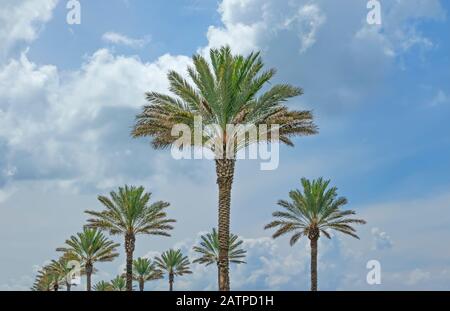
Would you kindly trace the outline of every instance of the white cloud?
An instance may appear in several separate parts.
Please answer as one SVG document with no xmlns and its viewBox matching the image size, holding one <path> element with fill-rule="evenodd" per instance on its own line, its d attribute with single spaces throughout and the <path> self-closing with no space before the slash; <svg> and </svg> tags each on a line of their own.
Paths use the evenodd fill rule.
<svg viewBox="0 0 450 311">
<path fill-rule="evenodd" d="M 136 39 L 128 37 L 125 35 L 119 33 L 113 32 L 106 32 L 102 37 L 102 39 L 106 42 L 107 42 L 119 45 L 123 45 L 128 46 L 134 48 L 141 48 L 148 44 L 150 41 L 150 37 L 148 37 L 141 39 Z"/>
<path fill-rule="evenodd" d="M 0 140 L 5 141 L 7 160 L 4 166 L 15 167 L 18 173 L 15 178 L 20 179 L 26 176 L 40 179 L 45 178 L 67 181 L 93 182 L 97 187 L 108 188 L 121 181 L 120 175 L 111 172 L 111 164 L 107 158 L 116 163 L 118 158 L 130 158 L 131 149 L 115 150 L 110 149 L 104 137 L 112 134 L 110 130 L 120 118 L 124 137 L 128 140 L 127 134 L 134 120 L 133 116 L 145 102 L 144 93 L 149 90 L 165 92 L 168 86 L 166 76 L 168 69 L 184 70 L 190 61 L 189 57 L 164 55 L 152 63 L 144 63 L 136 57 L 115 56 L 109 50 L 103 49 L 94 53 L 84 64 L 80 70 L 62 75 L 54 65 L 38 66 L 30 61 L 25 53 L 17 60 L 12 60 L 0 69 Z M 118 114 L 111 119 L 106 115 L 110 110 L 128 111 L 128 115 Z"/>
<path fill-rule="evenodd" d="M 59 0 L 25 0 L 21 1 L 13 0 L 3 0 L 0 12 L 0 23 L 2 26 L 0 29 L 0 42 L 2 42 L 2 48 L 0 56 L 0 60 L 8 55 L 9 50 L 19 41 L 30 42 L 35 40 L 42 26 L 51 19 L 53 11 L 58 1 Z"/>
<path fill-rule="evenodd" d="M 297 14 L 294 18 L 289 20 L 285 22 L 286 27 L 290 27 L 296 20 L 297 24 L 300 41 L 300 52 L 303 53 L 315 44 L 316 40 L 317 33 L 321 26 L 325 23 L 326 19 L 324 14 L 317 5 L 307 4 L 299 9 Z"/>
<path fill-rule="evenodd" d="M 439 0 L 399 0 L 401 1 L 383 2 L 381 6 L 382 7 L 383 21 L 381 26 L 375 26 L 364 23 L 362 27 L 356 34 L 356 38 L 363 40 L 369 38 L 377 40 L 388 56 L 392 56 L 400 54 L 414 47 L 418 47 L 422 49 L 429 49 L 434 47 L 434 43 L 430 39 L 421 33 L 415 21 L 420 20 L 436 20 L 441 21 L 446 18 L 446 13 Z"/>
<path fill-rule="evenodd" d="M 225 45 L 230 45 L 237 53 L 247 53 L 257 49 L 265 49 L 265 45 L 268 40 L 277 36 L 277 34 L 290 30 L 294 32 L 300 42 L 299 47 L 299 51 L 304 52 L 314 45 L 319 28 L 325 23 L 326 18 L 318 5 L 306 3 L 302 1 L 283 3 L 271 0 L 225 0 L 220 3 L 218 10 L 222 17 L 223 27 L 210 26 L 208 30 L 207 37 L 210 44 L 202 51 L 206 51 L 212 47 L 219 47 Z"/>
</svg>

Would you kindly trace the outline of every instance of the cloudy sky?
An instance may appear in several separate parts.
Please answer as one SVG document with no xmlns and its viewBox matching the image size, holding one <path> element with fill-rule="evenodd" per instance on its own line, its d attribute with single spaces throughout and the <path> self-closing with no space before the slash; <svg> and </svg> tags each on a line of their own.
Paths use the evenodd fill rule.
<svg viewBox="0 0 450 311">
<path fill-rule="evenodd" d="M 273 171 L 260 171 L 258 161 L 238 162 L 232 201 L 232 231 L 243 237 L 248 253 L 248 265 L 232 268 L 232 289 L 268 289 L 307 290 L 309 286 L 309 252 L 306 240 L 291 248 L 286 238 L 273 241 L 263 227 L 270 220 L 278 199 L 285 199 L 289 190 L 299 187 L 300 177 L 328 177 L 350 201 L 348 206 L 369 222 L 359 229 L 360 241 L 337 235 L 319 244 L 319 288 L 325 290 L 389 290 L 450 289 L 450 136 L 450 43 L 449 2 L 441 0 L 382 0 L 382 26 L 367 25 L 366 0 L 224 0 L 220 1 L 198 0 L 109 0 L 81 1 L 82 15 L 81 25 L 67 25 L 67 0 L 0 0 L 0 290 L 28 289 L 39 266 L 58 256 L 54 250 L 70 235 L 80 230 L 85 221 L 84 209 L 100 209 L 96 197 L 125 184 L 144 185 L 156 199 L 171 202 L 169 215 L 179 220 L 171 238 L 138 237 L 136 256 L 152 256 L 171 247 L 180 247 L 188 254 L 199 235 L 215 226 L 217 199 L 213 162 L 207 161 L 175 161 L 168 151 L 153 151 L 146 140 L 133 140 L 129 136 L 134 117 L 144 103 L 144 91 L 167 91 L 166 71 L 173 69 L 184 72 L 193 54 L 226 44 L 239 54 L 261 49 L 267 65 L 279 69 L 276 80 L 304 87 L 305 95 L 290 102 L 292 108 L 313 109 L 321 133 L 317 136 L 297 139 L 295 148 L 282 147 L 279 168 Z M 194 275 L 176 280 L 175 289 L 216 289 L 216 270 L 193 265 Z M 124 257 L 112 263 L 100 265 L 96 280 L 109 280 L 122 271 Z M 368 285 L 366 262 L 378 259 L 382 269 L 382 285 Z M 150 289 L 167 289 L 167 280 L 146 285 Z"/>
</svg>

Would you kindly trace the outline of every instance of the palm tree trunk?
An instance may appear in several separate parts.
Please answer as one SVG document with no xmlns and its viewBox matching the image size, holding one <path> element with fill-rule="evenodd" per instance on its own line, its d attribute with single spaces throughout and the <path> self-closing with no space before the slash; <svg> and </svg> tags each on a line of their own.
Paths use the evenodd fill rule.
<svg viewBox="0 0 450 311">
<path fill-rule="evenodd" d="M 318 280 L 317 269 L 317 264 L 318 244 L 318 238 L 314 238 L 310 240 L 311 254 L 311 291 L 317 291 L 317 284 Z"/>
<path fill-rule="evenodd" d="M 144 291 L 144 280 L 142 277 L 139 281 L 139 288 L 141 292 Z"/>
<path fill-rule="evenodd" d="M 93 270 L 93 265 L 90 263 L 86 263 L 85 269 L 86 271 L 87 286 L 86 284 L 87 291 L 91 291 L 91 278 Z"/>
<path fill-rule="evenodd" d="M 218 261 L 217 264 L 217 270 L 218 276 L 217 280 L 218 284 L 218 290 L 220 290 L 220 267 Z"/>
<path fill-rule="evenodd" d="M 216 159 L 216 166 L 217 182 L 219 189 L 219 207 L 218 228 L 219 250 L 219 291 L 230 291 L 229 268 L 229 260 L 228 256 L 230 228 L 230 214 L 231 192 L 234 174 L 235 163 L 235 159 L 229 159 L 226 158 L 222 159 Z"/>
<path fill-rule="evenodd" d="M 170 273 L 169 276 L 169 291 L 173 291 L 174 277 L 173 273 Z"/>
<path fill-rule="evenodd" d="M 135 247 L 135 237 L 133 233 L 127 233 L 125 237 L 125 241 L 126 261 L 126 285 L 127 291 L 132 291 L 132 283 L 133 281 L 132 276 L 133 254 Z"/>
<path fill-rule="evenodd" d="M 71 282 L 66 282 L 66 291 L 71 291 Z"/>
<path fill-rule="evenodd" d="M 59 284 L 57 283 L 56 282 L 53 286 L 53 288 L 55 292 L 59 291 Z"/>
</svg>

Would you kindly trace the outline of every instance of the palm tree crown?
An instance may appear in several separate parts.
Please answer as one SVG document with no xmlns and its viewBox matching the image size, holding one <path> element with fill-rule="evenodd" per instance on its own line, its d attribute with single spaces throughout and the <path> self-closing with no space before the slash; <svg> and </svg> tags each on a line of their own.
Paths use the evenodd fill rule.
<svg viewBox="0 0 450 311">
<path fill-rule="evenodd" d="M 138 258 L 133 261 L 133 279 L 139 283 L 139 287 L 140 291 L 143 291 L 145 282 L 155 280 L 162 279 L 163 275 L 162 271 L 156 268 L 156 266 L 150 259 L 146 258 Z"/>
<path fill-rule="evenodd" d="M 189 267 L 190 263 L 188 258 L 182 254 L 181 250 L 176 250 L 170 249 L 162 254 L 161 257 L 155 258 L 155 262 L 157 267 L 167 273 L 169 277 L 170 290 L 173 290 L 174 277 L 192 273 Z"/>
<path fill-rule="evenodd" d="M 126 187 L 120 187 L 118 192 L 111 191 L 110 198 L 103 196 L 99 196 L 98 199 L 104 205 L 105 209 L 99 212 L 95 211 L 86 211 L 86 213 L 94 217 L 88 220 L 88 226 L 91 227 L 109 231 L 112 235 L 119 234 L 124 235 L 125 240 L 126 262 L 126 272 L 127 290 L 132 291 L 132 270 L 133 254 L 135 247 L 135 241 L 136 235 L 143 234 L 165 236 L 171 236 L 168 232 L 174 228 L 171 224 L 176 221 L 172 219 L 168 219 L 165 210 L 170 204 L 166 202 L 160 201 L 150 204 L 151 193 L 146 193 L 143 187 L 124 186 Z"/>
<path fill-rule="evenodd" d="M 292 234 L 290 241 L 291 247 L 303 236 L 309 237 L 311 247 L 311 290 L 317 290 L 317 242 L 322 234 L 326 237 L 330 239 L 331 237 L 328 230 L 334 230 L 359 239 L 352 224 L 365 224 L 365 220 L 352 218 L 350 217 L 356 213 L 351 210 L 342 211 L 341 207 L 348 203 L 346 197 L 338 197 L 336 187 L 329 188 L 330 181 L 320 178 L 311 182 L 305 178 L 301 178 L 301 183 L 303 187 L 303 192 L 299 190 L 294 190 L 289 193 L 291 201 L 281 200 L 277 203 L 285 210 L 273 212 L 274 221 L 265 226 L 265 229 L 277 228 L 276 232 L 272 235 L 274 239 L 286 234 Z"/>
<path fill-rule="evenodd" d="M 213 227 L 212 233 L 208 233 L 201 236 L 201 240 L 200 245 L 193 248 L 201 256 L 193 261 L 193 263 L 197 263 L 204 264 L 208 266 L 212 264 L 218 264 L 219 260 L 219 242 L 217 230 Z M 241 248 L 243 241 L 239 239 L 238 235 L 230 234 L 228 259 L 232 263 L 240 264 L 245 263 L 244 259 L 246 255 L 246 251 Z"/>
<path fill-rule="evenodd" d="M 113 289 L 111 284 L 107 282 L 103 281 L 98 281 L 93 287 L 94 291 L 112 291 Z"/>
<path fill-rule="evenodd" d="M 34 291 L 50 291 L 55 290 L 55 287 L 58 287 L 60 283 L 61 279 L 55 274 L 49 271 L 49 267 L 47 266 L 38 271 L 38 272 L 32 287 L 31 290 Z"/>
<path fill-rule="evenodd" d="M 93 266 L 95 262 L 110 262 L 120 255 L 116 252 L 116 248 L 121 245 L 108 239 L 101 231 L 96 229 L 84 228 L 83 232 L 71 237 L 64 243 L 67 245 L 56 250 L 69 254 L 75 258 L 85 270 L 87 277 L 87 291 L 91 290 L 91 276 L 93 272 Z"/>
<path fill-rule="evenodd" d="M 296 135 L 308 135 L 315 134 L 317 130 L 312 121 L 312 114 L 308 111 L 289 111 L 283 104 L 287 99 L 300 95 L 304 92 L 299 88 L 284 84 L 274 85 L 266 92 L 258 96 L 258 94 L 277 72 L 273 69 L 262 72 L 264 65 L 259 53 L 252 53 L 246 57 L 239 55 L 233 56 L 229 47 L 224 47 L 220 49 L 210 49 L 210 63 L 201 55 L 192 56 L 194 67 L 188 67 L 188 73 L 193 84 L 174 71 L 169 71 L 168 78 L 173 96 L 152 92 L 146 94 L 150 105 L 144 107 L 143 112 L 137 116 L 137 121 L 132 134 L 135 137 L 149 136 L 153 138 L 153 147 L 158 148 L 164 148 L 169 146 L 179 138 L 172 136 L 171 131 L 176 124 L 184 124 L 190 126 L 194 131 L 194 117 L 201 117 L 206 124 L 216 124 L 224 131 L 229 124 L 280 125 L 280 140 L 286 144 L 293 145 L 289 137 Z M 204 131 L 204 138 L 201 142 L 202 146 L 211 148 L 214 152 L 215 145 L 203 145 L 208 141 L 217 141 L 219 135 L 222 140 L 223 133 L 215 131 Z M 249 142 L 235 147 L 242 148 L 255 141 L 248 141 Z M 256 141 L 262 141 L 265 137 L 259 136 Z M 266 138 L 270 140 L 270 129 Z M 198 143 L 192 140 L 193 145 Z"/>
<path fill-rule="evenodd" d="M 111 280 L 110 284 L 111 286 L 111 290 L 114 291 L 127 291 L 126 281 L 124 277 L 120 275 L 118 275 L 115 279 Z"/>
</svg>

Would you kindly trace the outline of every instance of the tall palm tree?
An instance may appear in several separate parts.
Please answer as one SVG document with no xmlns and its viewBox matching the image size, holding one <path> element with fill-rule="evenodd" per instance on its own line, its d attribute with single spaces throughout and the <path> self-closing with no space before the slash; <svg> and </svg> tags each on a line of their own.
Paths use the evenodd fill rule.
<svg viewBox="0 0 450 311">
<path fill-rule="evenodd" d="M 132 291 L 132 272 L 133 254 L 135 247 L 135 240 L 137 235 L 142 234 L 165 236 L 171 236 L 168 232 L 174 228 L 171 224 L 176 221 L 172 219 L 168 219 L 165 210 L 170 204 L 166 202 L 160 201 L 150 204 L 151 193 L 145 193 L 144 188 L 142 187 L 125 186 L 119 188 L 118 192 L 111 191 L 110 198 L 103 196 L 99 196 L 98 199 L 104 205 L 105 209 L 99 212 L 93 211 L 87 211 L 85 212 L 94 218 L 88 220 L 88 226 L 108 231 L 113 235 L 119 234 L 124 236 L 125 241 L 126 263 L 126 282 L 128 291 Z"/>
<path fill-rule="evenodd" d="M 133 261 L 133 279 L 138 282 L 140 291 L 144 291 L 145 282 L 155 280 L 162 279 L 163 275 L 162 271 L 156 268 L 156 266 L 150 259 L 146 258 L 138 258 Z"/>
<path fill-rule="evenodd" d="M 219 272 L 219 242 L 217 230 L 213 228 L 212 232 L 201 236 L 201 240 L 200 245 L 193 248 L 193 249 L 202 256 L 192 262 L 197 263 L 204 264 L 207 266 L 214 264 L 216 264 Z M 243 241 L 239 239 L 238 235 L 230 234 L 229 247 L 228 257 L 230 262 L 233 263 L 240 264 L 245 263 L 244 259 L 246 255 L 246 251 L 241 248 Z"/>
<path fill-rule="evenodd" d="M 94 268 L 94 263 L 99 262 L 110 262 L 120 255 L 116 252 L 116 248 L 121 245 L 116 243 L 104 236 L 104 234 L 96 229 L 84 228 L 83 232 L 78 233 L 74 236 L 72 236 L 65 242 L 66 246 L 65 247 L 57 248 L 57 250 L 74 256 L 83 268 L 85 272 L 87 280 L 87 291 L 91 291 L 91 279 Z"/>
<path fill-rule="evenodd" d="M 114 291 L 127 291 L 127 287 L 125 278 L 123 276 L 119 275 L 109 283 L 111 284 L 111 290 Z"/>
<path fill-rule="evenodd" d="M 103 281 L 99 281 L 93 286 L 93 290 L 96 291 L 112 291 L 112 285 L 110 283 Z"/>
<path fill-rule="evenodd" d="M 317 129 L 313 122 L 313 117 L 311 111 L 291 111 L 284 105 L 287 100 L 302 94 L 302 89 L 285 84 L 274 85 L 262 94 L 262 89 L 268 85 L 275 73 L 274 69 L 263 71 L 264 65 L 259 53 L 252 53 L 246 57 L 232 54 L 229 46 L 218 49 L 210 49 L 210 63 L 202 55 L 194 55 L 193 60 L 194 66 L 187 69 L 193 84 L 174 71 L 168 72 L 168 78 L 173 96 L 152 92 L 145 94 L 149 103 L 138 116 L 132 133 L 133 137 L 151 137 L 153 147 L 157 149 L 166 148 L 179 141 L 180 137 L 172 135 L 172 129 L 181 124 L 188 127 L 193 136 L 200 129 L 202 137 L 185 142 L 192 146 L 206 148 L 214 152 L 218 189 L 219 187 L 218 214 L 219 255 L 219 278 L 220 290 L 226 291 L 230 289 L 228 249 L 230 226 L 230 210 L 231 192 L 234 175 L 236 154 L 239 150 L 255 143 L 277 141 L 276 129 L 279 129 L 279 141 L 293 147 L 292 137 L 315 134 Z M 239 131 L 227 131 L 227 125 L 242 125 L 258 127 L 266 125 L 266 129 L 260 127 L 258 135 L 242 140 Z M 206 126 L 198 125 L 199 118 L 207 125 L 216 125 L 216 130 L 205 130 Z"/>
<path fill-rule="evenodd" d="M 176 250 L 170 249 L 162 254 L 160 257 L 155 258 L 155 260 L 157 267 L 164 271 L 168 274 L 169 280 L 169 290 L 173 292 L 173 287 L 175 276 L 181 276 L 186 274 L 190 274 L 192 273 L 189 267 L 190 263 L 186 255 L 184 257 L 180 249 Z"/>
<path fill-rule="evenodd" d="M 350 217 L 356 213 L 351 210 L 341 210 L 341 207 L 347 204 L 347 199 L 344 197 L 338 197 L 337 188 L 333 187 L 329 188 L 330 180 L 324 180 L 321 178 L 312 181 L 302 178 L 301 183 L 303 188 L 303 192 L 299 190 L 290 191 L 289 196 L 292 201 L 281 200 L 277 203 L 285 210 L 273 212 L 274 221 L 265 226 L 265 229 L 275 228 L 278 230 L 273 234 L 273 238 L 277 238 L 288 233 L 292 235 L 290 241 L 291 247 L 303 236 L 307 237 L 310 241 L 311 255 L 311 291 L 317 291 L 317 265 L 318 243 L 321 234 L 330 239 L 332 238 L 327 230 L 335 230 L 358 239 L 356 231 L 351 225 L 354 224 L 365 224 L 365 220 L 352 218 Z"/>
</svg>

